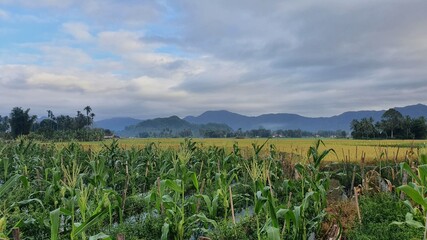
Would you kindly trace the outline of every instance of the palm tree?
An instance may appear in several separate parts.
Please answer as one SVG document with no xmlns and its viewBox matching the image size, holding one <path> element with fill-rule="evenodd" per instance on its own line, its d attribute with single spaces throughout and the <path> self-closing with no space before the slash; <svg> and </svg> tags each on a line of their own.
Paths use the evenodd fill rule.
<svg viewBox="0 0 427 240">
<path fill-rule="evenodd" d="M 89 114 L 92 110 L 90 106 L 87 106 L 83 109 L 86 111 L 86 115 L 89 116 Z"/>
<path fill-rule="evenodd" d="M 94 116 L 95 118 L 95 113 L 91 112 L 93 113 L 90 113 L 91 124 L 93 124 Z"/>
<path fill-rule="evenodd" d="M 92 110 L 90 106 L 87 106 L 83 109 L 86 111 L 87 125 L 88 127 L 90 125 L 90 121 L 89 112 L 90 114 Z"/>
<path fill-rule="evenodd" d="M 50 120 L 51 126 L 52 130 L 54 126 L 54 123 L 56 123 L 55 117 L 52 111 L 51 110 L 47 110 L 48 116 L 48 117 L 51 121 Z"/>
</svg>

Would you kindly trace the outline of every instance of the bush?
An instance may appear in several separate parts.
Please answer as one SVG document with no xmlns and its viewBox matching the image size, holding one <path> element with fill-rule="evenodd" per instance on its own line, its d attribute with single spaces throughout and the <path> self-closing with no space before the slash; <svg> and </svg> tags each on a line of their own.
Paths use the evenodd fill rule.
<svg viewBox="0 0 427 240">
<path fill-rule="evenodd" d="M 114 238 L 118 234 L 124 234 L 127 240 L 142 240 L 140 239 L 149 240 L 156 240 L 161 238 L 162 228 L 164 220 L 161 216 L 154 214 L 144 214 L 132 217 L 128 219 L 123 223 L 115 227 L 108 232 L 109 235 Z"/>
<path fill-rule="evenodd" d="M 379 193 L 379 194 L 368 196 L 361 196 L 359 203 L 362 217 L 362 223 L 349 233 L 348 239 L 362 240 L 373 239 L 381 240 L 396 239 L 422 239 L 423 235 L 423 229 L 416 229 L 406 226 L 390 225 L 394 221 L 404 221 L 407 209 L 401 201 L 394 195 L 386 193 Z"/>
</svg>

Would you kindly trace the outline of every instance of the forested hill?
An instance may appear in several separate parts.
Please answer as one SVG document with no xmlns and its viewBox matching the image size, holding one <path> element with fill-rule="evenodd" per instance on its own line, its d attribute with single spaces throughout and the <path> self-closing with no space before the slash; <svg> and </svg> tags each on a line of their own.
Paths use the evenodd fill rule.
<svg viewBox="0 0 427 240">
<path fill-rule="evenodd" d="M 346 112 L 336 116 L 328 117 L 320 117 L 314 118 L 306 117 L 295 114 L 282 113 L 274 114 L 265 114 L 258 116 L 247 116 L 223 110 L 219 111 L 208 111 L 196 117 L 192 116 L 185 117 L 184 120 L 196 124 L 202 124 L 210 122 L 215 123 L 221 123 L 226 124 L 236 130 L 240 128 L 244 130 L 263 128 L 274 130 L 281 129 L 299 129 L 314 132 L 321 130 L 340 130 L 350 131 L 350 124 L 353 119 L 360 119 L 369 117 L 373 117 L 375 121 L 379 121 L 385 110 L 377 111 L 354 111 Z M 404 107 L 396 107 L 395 109 L 402 113 L 404 116 L 408 115 L 412 117 L 418 117 L 423 116 L 427 118 L 427 106 L 422 104 L 417 104 Z"/>
<path fill-rule="evenodd" d="M 159 118 L 147 120 L 141 122 L 135 125 L 127 126 L 124 130 L 116 132 L 119 136 L 130 137 L 188 137 L 192 136 L 199 137 L 222 137 L 233 130 L 225 124 L 218 123 L 214 123 L 196 124 L 190 123 L 176 116 L 173 116 L 165 118 Z M 212 134 L 220 134 L 221 136 L 215 136 Z"/>
</svg>

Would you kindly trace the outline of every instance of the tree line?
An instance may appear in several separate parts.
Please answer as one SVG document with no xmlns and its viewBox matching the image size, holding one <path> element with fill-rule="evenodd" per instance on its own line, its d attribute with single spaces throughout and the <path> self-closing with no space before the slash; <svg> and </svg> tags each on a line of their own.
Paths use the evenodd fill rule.
<svg viewBox="0 0 427 240">
<path fill-rule="evenodd" d="M 33 139 L 44 140 L 67 141 L 73 140 L 86 141 L 91 141 L 102 140 L 106 132 L 103 129 L 93 128 L 93 124 L 95 115 L 90 106 L 86 106 L 83 111 L 77 111 L 76 116 L 63 115 L 55 116 L 51 110 L 47 110 L 47 117 L 39 122 L 37 122 L 37 116 L 30 114 L 30 109 L 25 110 L 20 107 L 14 107 L 8 116 L 0 116 L 0 138 L 10 139 L 22 136 L 27 136 Z"/>
<path fill-rule="evenodd" d="M 163 129 L 160 133 L 154 132 L 141 132 L 135 137 L 144 138 L 160 137 L 163 138 L 186 138 L 191 137 L 214 138 L 269 138 L 273 137 L 282 138 L 310 138 L 314 137 L 335 138 L 347 138 L 347 132 L 342 130 L 331 131 L 325 130 L 321 130 L 316 132 L 312 132 L 306 131 L 300 129 L 290 130 L 272 130 L 263 128 L 255 129 L 244 131 L 240 128 L 238 130 L 234 131 L 230 129 L 217 128 L 211 127 L 207 123 L 207 127 L 200 128 L 196 135 L 191 129 L 185 129 L 174 133 L 171 129 L 167 128 Z"/>
<path fill-rule="evenodd" d="M 380 121 L 375 122 L 372 117 L 368 118 L 363 118 L 359 120 L 355 119 L 351 121 L 351 134 L 353 138 L 358 139 L 425 139 L 427 136 L 427 123 L 425 117 L 412 118 L 409 116 L 404 116 L 398 111 L 394 109 L 388 109 L 382 116 Z"/>
</svg>

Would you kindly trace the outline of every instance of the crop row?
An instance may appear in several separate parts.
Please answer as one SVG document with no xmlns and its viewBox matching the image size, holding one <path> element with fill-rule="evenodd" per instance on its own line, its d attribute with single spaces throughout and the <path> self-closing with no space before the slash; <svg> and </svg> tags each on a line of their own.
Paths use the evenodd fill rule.
<svg viewBox="0 0 427 240">
<path fill-rule="evenodd" d="M 332 169 L 326 171 L 322 163 L 328 154 L 336 155 L 334 150 L 325 148 L 320 140 L 310 147 L 300 163 L 295 163 L 285 154 L 278 152 L 275 146 L 266 141 L 261 144 L 252 144 L 251 153 L 243 155 L 238 145 L 234 144 L 230 152 L 216 146 L 202 147 L 190 139 L 181 142 L 179 148 L 162 149 L 155 142 L 140 148 L 123 149 L 116 140 L 96 151 L 86 150 L 78 143 L 71 143 L 61 148 L 53 144 L 44 144 L 21 139 L 11 142 L 0 142 L 0 239 L 7 239 L 11 234 L 12 229 L 19 227 L 23 239 L 113 239 L 118 233 L 126 235 L 126 239 L 194 239 L 205 237 L 216 239 L 314 239 L 322 237 L 321 227 L 327 216 L 326 210 L 332 175 L 341 177 L 347 173 L 334 174 Z M 401 188 L 412 197 L 410 186 Z M 344 166 L 350 177 L 353 168 Z M 409 179 L 416 179 L 417 173 L 411 173 Z M 413 170 L 403 165 L 408 172 Z"/>
</svg>

